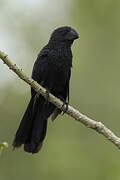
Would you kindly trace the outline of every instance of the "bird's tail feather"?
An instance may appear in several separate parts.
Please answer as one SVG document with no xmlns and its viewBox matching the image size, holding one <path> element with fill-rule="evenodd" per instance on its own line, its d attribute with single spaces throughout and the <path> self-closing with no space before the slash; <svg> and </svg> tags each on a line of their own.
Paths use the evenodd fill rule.
<svg viewBox="0 0 120 180">
<path fill-rule="evenodd" d="M 19 147 L 23 144 L 24 144 L 26 140 L 28 137 L 28 135 L 30 132 L 32 124 L 32 111 L 34 102 L 34 98 L 31 98 L 31 99 L 26 110 L 26 112 L 25 112 L 23 117 L 21 121 L 18 129 L 15 136 L 13 143 L 13 148 Z"/>
<path fill-rule="evenodd" d="M 41 149 L 43 141 L 46 135 L 47 125 L 47 120 L 50 115 L 51 115 L 54 110 L 54 105 L 53 105 L 50 103 L 46 103 L 42 104 L 41 106 L 41 103 L 38 107 L 36 115 L 32 126 L 31 135 L 30 135 L 28 140 L 25 142 L 24 146 L 24 150 L 28 152 L 35 153 L 36 153 Z"/>
<path fill-rule="evenodd" d="M 47 120 L 49 116 L 53 113 L 54 109 L 54 105 L 50 104 L 52 103 L 45 102 L 44 98 L 40 100 L 40 99 L 35 100 L 35 98 L 31 98 L 25 113 L 23 117 L 19 127 L 16 133 L 15 138 L 13 142 L 13 148 L 20 147 L 23 143 L 24 145 L 24 150 L 27 152 L 36 153 L 41 149 L 43 141 L 46 135 L 47 125 Z"/>
</svg>

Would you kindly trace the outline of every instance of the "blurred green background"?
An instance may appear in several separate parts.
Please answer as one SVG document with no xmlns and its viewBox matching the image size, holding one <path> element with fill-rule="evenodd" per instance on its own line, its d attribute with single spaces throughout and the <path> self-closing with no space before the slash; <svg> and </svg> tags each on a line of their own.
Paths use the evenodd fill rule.
<svg viewBox="0 0 120 180">
<path fill-rule="evenodd" d="M 20 66 L 30 76 L 33 64 L 41 48 L 46 44 L 53 29 L 62 25 L 69 25 L 75 28 L 80 33 L 80 39 L 75 42 L 72 48 L 73 52 L 73 63 L 71 83 L 70 94 L 70 104 L 77 108 L 83 113 L 96 120 L 102 122 L 120 136 L 120 47 L 120 1 L 116 0 L 65 0 L 58 1 L 56 0 L 24 0 L 18 1 L 0 0 L 0 49 L 6 52 L 12 60 Z M 0 180 L 16 180 L 27 179 L 31 180 L 35 179 L 54 180 L 78 179 L 87 180 L 120 180 L 120 151 L 103 137 L 92 130 L 85 127 L 67 115 L 59 116 L 53 124 L 49 120 L 47 136 L 43 148 L 40 153 L 33 155 L 25 153 L 22 148 L 13 152 L 11 146 L 13 138 L 22 116 L 28 103 L 30 95 L 30 89 L 28 85 L 21 80 L 0 61 L 0 142 L 7 141 L 9 144 L 9 148 L 5 150 L 0 157 Z"/>
</svg>

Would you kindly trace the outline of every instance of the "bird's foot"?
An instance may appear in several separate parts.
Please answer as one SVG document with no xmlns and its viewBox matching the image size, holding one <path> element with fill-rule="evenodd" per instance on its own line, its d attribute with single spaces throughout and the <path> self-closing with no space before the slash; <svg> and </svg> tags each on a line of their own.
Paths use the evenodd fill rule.
<svg viewBox="0 0 120 180">
<path fill-rule="evenodd" d="M 63 115 L 67 112 L 68 108 L 68 104 L 69 106 L 68 101 L 67 103 L 64 99 L 63 102 L 63 104 L 61 108 L 63 109 L 65 105 L 65 109 L 63 111 L 62 115 Z"/>
<path fill-rule="evenodd" d="M 49 99 L 49 95 L 50 93 L 48 89 L 46 89 L 46 98 L 47 102 Z"/>
<path fill-rule="evenodd" d="M 50 93 L 48 89 L 46 89 L 46 99 L 45 103 L 47 104 L 49 101 L 49 95 Z"/>
</svg>

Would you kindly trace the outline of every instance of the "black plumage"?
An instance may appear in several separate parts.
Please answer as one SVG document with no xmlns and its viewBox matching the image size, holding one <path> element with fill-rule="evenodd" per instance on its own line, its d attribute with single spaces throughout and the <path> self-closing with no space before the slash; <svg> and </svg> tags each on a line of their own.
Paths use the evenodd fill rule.
<svg viewBox="0 0 120 180">
<path fill-rule="evenodd" d="M 36 81 L 41 85 L 46 88 L 47 92 L 51 92 L 51 93 L 65 102 L 67 99 L 67 97 L 69 101 L 69 84 L 71 72 L 72 62 L 72 57 L 71 46 L 74 40 L 78 38 L 78 34 L 75 30 L 70 27 L 66 26 L 55 29 L 53 32 L 48 43 L 40 52 L 34 65 L 32 74 L 32 78 Z M 44 138 L 45 138 L 47 126 L 47 120 L 50 115 L 51 115 L 51 119 L 54 120 L 60 112 L 53 104 L 44 99 L 43 95 L 38 95 L 31 87 L 31 98 L 25 113 L 23 117 L 19 127 L 16 133 L 15 138 L 13 142 L 13 146 L 14 148 L 19 147 L 23 144 L 24 144 L 24 151 L 32 153 L 36 153 L 41 149 Z"/>
</svg>

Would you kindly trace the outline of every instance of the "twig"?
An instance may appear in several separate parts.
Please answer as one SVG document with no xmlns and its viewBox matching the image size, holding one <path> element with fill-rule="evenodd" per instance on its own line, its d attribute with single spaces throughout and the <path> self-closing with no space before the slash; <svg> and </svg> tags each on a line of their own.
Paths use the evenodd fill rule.
<svg viewBox="0 0 120 180">
<path fill-rule="evenodd" d="M 114 144 L 116 146 L 120 149 L 120 138 L 115 135 L 111 130 L 106 127 L 105 126 L 103 123 L 95 121 L 96 120 L 91 119 L 85 115 L 84 115 L 77 110 L 71 106 L 69 105 L 66 113 L 72 117 L 76 120 L 80 122 L 86 126 L 86 127 L 94 129 L 96 131 L 101 134 Z M 6 54 L 0 51 L 0 57 L 7 66 L 13 71 L 22 79 L 32 87 L 36 92 L 40 94 L 46 98 L 46 89 L 44 88 L 31 78 L 26 75 L 22 70 L 23 69 L 18 68 L 16 64 L 15 64 L 10 60 Z M 62 110 L 65 110 L 66 108 L 67 107 L 62 107 L 63 103 L 60 99 L 56 98 L 55 96 L 50 93 L 49 97 L 49 101 L 53 103 L 55 106 Z"/>
</svg>

